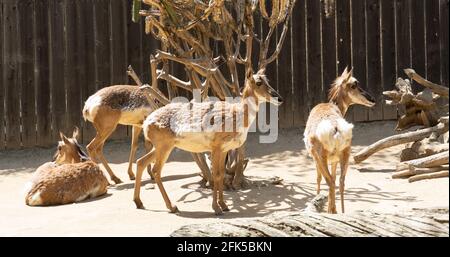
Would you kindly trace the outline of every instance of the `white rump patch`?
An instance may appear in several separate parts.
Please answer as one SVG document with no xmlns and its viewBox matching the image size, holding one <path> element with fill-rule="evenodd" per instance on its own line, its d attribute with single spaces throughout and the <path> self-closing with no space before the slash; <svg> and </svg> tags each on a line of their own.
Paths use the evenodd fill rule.
<svg viewBox="0 0 450 257">
<path fill-rule="evenodd" d="M 319 123 L 316 132 L 316 136 L 323 145 L 326 150 L 332 154 L 342 150 L 351 145 L 353 124 L 349 123 L 341 118 L 336 121 L 338 125 L 334 126 L 330 120 L 324 120 Z"/>
<path fill-rule="evenodd" d="M 91 95 L 87 100 L 83 109 L 83 115 L 86 121 L 87 120 L 88 120 L 92 122 L 95 116 L 99 106 L 101 105 L 102 99 L 100 96 L 96 95 Z"/>
</svg>

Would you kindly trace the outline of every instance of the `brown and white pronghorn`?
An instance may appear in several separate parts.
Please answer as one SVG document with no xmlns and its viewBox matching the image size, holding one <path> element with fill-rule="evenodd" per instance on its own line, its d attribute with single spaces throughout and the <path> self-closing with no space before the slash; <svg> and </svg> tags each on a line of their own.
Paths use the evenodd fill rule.
<svg viewBox="0 0 450 257">
<path fill-rule="evenodd" d="M 328 213 L 336 213 L 335 198 L 335 184 L 337 163 L 340 163 L 341 172 L 339 189 L 340 191 L 342 212 L 344 212 L 344 196 L 345 178 L 348 167 L 349 158 L 351 151 L 352 132 L 353 126 L 344 119 L 346 112 L 351 105 L 356 104 L 372 107 L 376 104 L 374 98 L 361 88 L 357 79 L 352 76 L 352 72 L 346 68 L 342 74 L 334 82 L 329 92 L 329 103 L 323 103 L 319 104 L 312 109 L 309 116 L 304 133 L 304 140 L 306 148 L 315 161 L 317 174 L 317 194 L 320 194 L 320 184 L 323 176 L 329 188 L 328 207 Z M 331 175 L 328 167 L 331 162 Z"/>
<path fill-rule="evenodd" d="M 48 162 L 40 166 L 35 172 L 31 180 L 27 185 L 27 191 L 25 199 L 26 204 L 32 206 L 41 206 L 67 204 L 81 201 L 86 199 L 100 196 L 106 193 L 109 184 L 107 179 L 97 164 L 91 161 L 83 151 L 77 141 L 78 129 L 74 130 L 72 138 L 67 138 L 64 134 L 60 133 L 61 141 L 58 142 L 58 146 L 52 162 Z"/>
<path fill-rule="evenodd" d="M 238 148 L 244 144 L 250 126 L 255 119 L 261 103 L 270 102 L 279 106 L 282 102 L 281 97 L 269 84 L 264 74 L 264 69 L 256 74 L 248 74 L 240 101 L 232 103 L 223 101 L 207 102 L 171 103 L 151 113 L 144 122 L 143 128 L 145 138 L 153 143 L 154 150 L 137 160 L 137 169 L 134 196 L 134 201 L 138 209 L 144 207 L 140 199 L 141 176 L 144 168 L 151 163 L 155 163 L 152 170 L 154 178 L 164 199 L 167 208 L 172 212 L 178 212 L 177 207 L 172 204 L 163 186 L 161 179 L 161 171 L 172 150 L 176 148 L 195 153 L 211 152 L 213 184 L 213 198 L 212 207 L 217 216 L 229 210 L 223 198 L 223 186 L 225 158 L 228 151 Z"/>
<path fill-rule="evenodd" d="M 112 180 L 117 184 L 122 182 L 113 172 L 109 166 L 103 154 L 103 147 L 107 139 L 114 131 L 119 124 L 132 126 L 132 138 L 131 149 L 129 158 L 128 173 L 130 180 L 136 179 L 131 168 L 134 161 L 137 148 L 137 144 L 139 136 L 142 130 L 142 124 L 144 120 L 153 110 L 146 95 L 149 94 L 146 87 L 141 88 L 137 86 L 127 85 L 116 85 L 107 87 L 101 89 L 87 99 L 83 109 L 83 115 L 84 119 L 90 121 L 96 129 L 96 136 L 87 146 L 87 150 L 90 157 L 94 160 L 99 160 L 104 166 Z M 151 150 L 152 146 L 150 142 L 146 141 L 145 147 L 147 151 Z"/>
</svg>

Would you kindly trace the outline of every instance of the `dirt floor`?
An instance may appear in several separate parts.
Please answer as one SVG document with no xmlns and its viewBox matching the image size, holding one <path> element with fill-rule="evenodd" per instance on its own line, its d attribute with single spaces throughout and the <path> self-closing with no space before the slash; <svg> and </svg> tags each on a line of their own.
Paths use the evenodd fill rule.
<svg viewBox="0 0 450 257">
<path fill-rule="evenodd" d="M 211 195 L 209 189 L 199 188 L 199 169 L 187 153 L 175 150 L 163 170 L 164 184 L 171 199 L 178 207 L 181 213 L 175 214 L 168 213 L 159 191 L 150 183 L 148 174 L 144 174 L 145 180 L 141 195 L 146 210 L 137 210 L 132 199 L 134 183 L 128 180 L 126 169 L 130 145 L 125 141 L 110 141 L 105 148 L 105 155 L 115 173 L 126 183 L 111 187 L 107 196 L 75 204 L 52 207 L 29 207 L 25 205 L 23 189 L 25 184 L 39 165 L 51 159 L 54 149 L 37 149 L 0 152 L 0 236 L 41 235 L 60 236 L 167 236 L 182 225 L 205 222 L 220 219 L 230 219 L 238 217 L 261 217 L 277 211 L 297 211 L 305 208 L 307 202 L 314 197 L 316 176 L 312 159 L 307 156 L 302 139 L 302 130 L 285 130 L 280 132 L 277 143 L 266 145 L 258 144 L 258 136 L 254 133 L 249 135 L 247 151 L 250 160 L 245 174 L 254 180 L 267 179 L 273 176 L 281 177 L 284 182 L 280 185 L 254 186 L 247 190 L 225 192 L 225 198 L 232 211 L 220 217 L 214 216 L 211 207 Z M 369 209 L 385 212 L 396 212 L 417 207 L 449 207 L 449 178 L 416 182 L 411 184 L 406 180 L 391 180 L 391 174 L 398 160 L 400 146 L 380 152 L 359 165 L 351 164 L 346 181 L 346 212 Z M 394 122 L 376 122 L 357 125 L 354 130 L 353 154 L 365 146 L 393 133 Z M 322 184 L 323 194 L 328 193 L 324 180 Z M 142 156 L 142 144 L 137 156 Z M 340 202 L 337 198 L 337 207 L 340 212 Z"/>
</svg>

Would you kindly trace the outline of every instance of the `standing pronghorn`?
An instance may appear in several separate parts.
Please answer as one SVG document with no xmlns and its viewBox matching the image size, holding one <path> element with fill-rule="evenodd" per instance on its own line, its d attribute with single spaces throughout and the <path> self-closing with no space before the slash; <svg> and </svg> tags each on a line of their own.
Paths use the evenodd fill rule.
<svg viewBox="0 0 450 257">
<path fill-rule="evenodd" d="M 68 138 L 60 132 L 61 141 L 58 144 L 57 150 L 53 158 L 53 162 L 48 162 L 42 165 L 37 169 L 28 185 L 25 201 L 27 205 L 35 206 L 54 205 L 72 203 L 103 195 L 107 192 L 107 188 L 109 184 L 107 179 L 97 164 L 89 160 L 85 153 L 81 149 L 77 141 L 78 131 L 78 127 L 74 132 L 72 138 Z"/>
<path fill-rule="evenodd" d="M 143 128 L 145 138 L 153 143 L 154 150 L 137 160 L 137 169 L 134 196 L 134 201 L 138 209 L 144 207 L 140 199 L 140 187 L 143 168 L 155 161 L 152 171 L 155 180 L 164 199 L 166 206 L 172 213 L 178 210 L 176 206 L 172 204 L 163 186 L 161 179 L 161 170 L 172 150 L 176 147 L 186 151 L 197 153 L 206 152 L 211 152 L 212 162 L 213 188 L 213 198 L 212 207 L 217 215 L 229 210 L 223 198 L 223 186 L 225 158 L 228 151 L 238 148 L 243 145 L 246 140 L 249 127 L 255 119 L 259 108 L 259 103 L 270 102 L 276 105 L 280 105 L 282 101 L 280 96 L 269 84 L 264 74 L 264 69 L 256 74 L 248 74 L 241 100 L 236 103 L 231 103 L 222 101 L 198 103 L 194 102 L 184 103 L 171 103 L 150 114 L 144 122 Z"/>
<path fill-rule="evenodd" d="M 130 179 L 134 180 L 134 175 L 132 171 L 132 166 L 137 148 L 137 141 L 142 129 L 142 124 L 144 120 L 153 110 L 146 95 L 150 93 L 145 88 L 141 88 L 137 86 L 125 85 L 118 85 L 103 88 L 88 98 L 83 109 L 83 117 L 91 122 L 95 128 L 97 133 L 94 139 L 88 144 L 87 149 L 89 156 L 94 160 L 98 158 L 104 166 L 111 178 L 116 183 L 122 182 L 112 171 L 103 155 L 103 147 L 106 140 L 113 132 L 119 124 L 132 126 L 132 141 L 130 154 L 129 158 L 128 173 Z M 147 140 L 145 146 L 148 152 L 153 147 Z"/>
<path fill-rule="evenodd" d="M 344 183 L 348 165 L 351 149 L 352 133 L 353 125 L 345 121 L 344 117 L 350 105 L 357 104 L 372 107 L 375 105 L 373 97 L 366 92 L 359 86 L 359 82 L 352 76 L 352 72 L 346 68 L 340 77 L 335 80 L 329 92 L 329 103 L 325 103 L 319 104 L 312 109 L 307 122 L 304 134 L 304 139 L 306 148 L 315 161 L 317 174 L 317 194 L 320 194 L 320 184 L 323 175 L 329 188 L 328 213 L 336 213 L 335 198 L 335 184 L 337 163 L 340 163 L 341 172 L 339 189 L 340 191 L 342 212 L 344 212 Z M 331 175 L 328 169 L 329 161 L 331 164 Z"/>
</svg>

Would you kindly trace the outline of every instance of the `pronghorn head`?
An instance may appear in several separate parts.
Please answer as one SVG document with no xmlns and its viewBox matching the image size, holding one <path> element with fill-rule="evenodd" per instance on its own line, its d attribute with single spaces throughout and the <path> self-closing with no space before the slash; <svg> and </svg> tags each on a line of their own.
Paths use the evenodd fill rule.
<svg viewBox="0 0 450 257">
<path fill-rule="evenodd" d="M 338 104 L 340 103 L 349 106 L 355 104 L 357 104 L 369 107 L 373 107 L 375 104 L 375 100 L 368 92 L 361 88 L 357 79 L 353 77 L 353 70 L 349 70 L 346 68 L 343 72 L 334 82 L 329 92 L 329 101 L 334 102 Z"/>
<path fill-rule="evenodd" d="M 263 69 L 261 69 L 255 74 L 253 74 L 247 77 L 247 83 L 244 89 L 244 95 L 246 90 L 254 93 L 252 94 L 258 99 L 254 99 L 260 102 L 268 102 L 278 106 L 282 104 L 283 100 L 279 93 L 271 87 Z"/>
<path fill-rule="evenodd" d="M 57 150 L 54 155 L 53 160 L 56 164 L 77 163 L 90 159 L 87 156 L 83 151 L 77 140 L 79 136 L 79 130 L 77 126 L 73 132 L 73 134 L 71 138 L 66 137 L 61 131 L 60 134 L 61 141 L 58 142 Z"/>
</svg>

